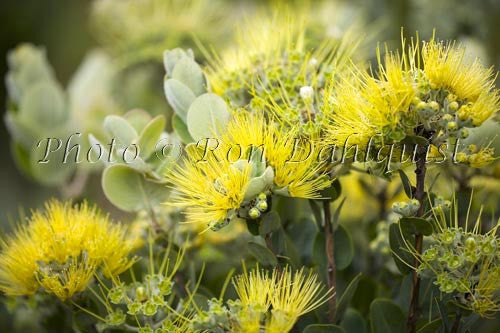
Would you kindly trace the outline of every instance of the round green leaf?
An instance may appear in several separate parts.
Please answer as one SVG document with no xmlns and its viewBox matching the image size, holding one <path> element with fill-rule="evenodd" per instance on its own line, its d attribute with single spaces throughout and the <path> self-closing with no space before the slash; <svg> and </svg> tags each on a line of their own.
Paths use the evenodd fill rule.
<svg viewBox="0 0 500 333">
<path fill-rule="evenodd" d="M 135 129 L 137 133 L 140 133 L 143 129 L 152 119 L 151 115 L 146 111 L 142 109 L 134 109 L 129 111 L 124 114 L 123 118 L 126 119 L 129 124 Z"/>
<path fill-rule="evenodd" d="M 348 308 L 340 324 L 340 325 L 346 332 L 367 333 L 367 325 L 366 321 L 360 313 L 356 310 L 352 308 Z"/>
<path fill-rule="evenodd" d="M 120 145 L 128 146 L 136 140 L 138 136 L 137 131 L 132 127 L 128 121 L 123 118 L 119 116 L 113 115 L 109 115 L 104 120 L 104 125 L 105 130 L 109 133 L 110 137 L 116 139 Z"/>
<path fill-rule="evenodd" d="M 138 141 L 138 145 L 140 149 L 140 155 L 143 159 L 147 159 L 155 150 L 159 139 L 165 127 L 166 120 L 164 116 L 160 115 L 152 120 L 145 126 L 140 135 Z"/>
<path fill-rule="evenodd" d="M 334 235 L 334 258 L 335 256 L 337 270 L 342 270 L 348 267 L 352 261 L 354 254 L 354 248 L 353 243 L 348 231 L 340 224 Z"/>
<path fill-rule="evenodd" d="M 400 307 L 390 300 L 386 299 L 375 299 L 370 306 L 370 317 L 372 332 L 375 333 L 397 333 L 404 332 L 405 315 L 404 314 Z"/>
<path fill-rule="evenodd" d="M 199 140 L 213 137 L 218 132 L 225 127 L 225 125 L 228 121 L 230 115 L 225 102 L 222 98 L 217 95 L 210 93 L 199 96 L 191 105 L 187 115 L 187 125 L 189 132 L 194 139 L 198 141 Z"/>
<path fill-rule="evenodd" d="M 179 81 L 175 79 L 168 79 L 164 81 L 164 91 L 169 104 L 173 109 L 176 114 L 185 122 L 186 122 L 188 111 L 192 103 L 195 101 L 196 97 L 192 91 L 186 85 Z"/>
<path fill-rule="evenodd" d="M 146 179 L 141 173 L 126 165 L 115 164 L 107 168 L 104 172 L 102 178 L 102 184 L 103 190 L 108 200 L 120 209 L 127 211 L 132 211 L 147 210 L 151 207 L 161 203 L 165 201 L 169 193 L 168 188 L 164 185 L 155 183 Z"/>
<path fill-rule="evenodd" d="M 65 98 L 62 90 L 57 84 L 48 82 L 41 82 L 36 84 L 32 87 L 22 96 L 19 107 L 19 115 L 23 122 L 29 122 L 46 129 L 53 129 L 56 127 L 62 126 L 67 121 L 69 114 L 66 108 Z"/>
<path fill-rule="evenodd" d="M 261 245 L 260 244 L 253 241 L 249 241 L 251 242 L 248 242 L 248 248 L 251 254 L 255 257 L 258 262 L 264 266 L 268 266 L 275 267 L 277 264 L 277 259 L 276 257 L 268 248 Z"/>
<path fill-rule="evenodd" d="M 185 85 L 193 92 L 196 97 L 206 92 L 206 83 L 203 71 L 197 63 L 193 60 L 187 57 L 184 57 L 176 63 L 172 74 L 172 78 L 179 81 Z"/>
</svg>

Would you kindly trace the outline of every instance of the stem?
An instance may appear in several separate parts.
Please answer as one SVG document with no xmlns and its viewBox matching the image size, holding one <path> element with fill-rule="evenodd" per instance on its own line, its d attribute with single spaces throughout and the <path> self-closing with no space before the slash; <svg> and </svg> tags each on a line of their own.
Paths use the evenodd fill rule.
<svg viewBox="0 0 500 333">
<path fill-rule="evenodd" d="M 415 236 L 415 250 L 418 254 L 414 262 L 415 269 L 412 273 L 412 284 L 410 300 L 410 305 L 407 322 L 407 331 L 410 333 L 416 333 L 416 324 L 419 314 L 419 302 L 420 280 L 417 271 L 420 264 L 419 257 L 422 253 L 423 234 L 417 233 Z M 417 146 L 416 159 L 416 167 L 415 171 L 416 177 L 416 187 L 414 193 L 414 198 L 418 200 L 420 204 L 420 206 L 417 212 L 416 216 L 419 217 L 423 216 L 424 211 L 425 191 L 424 187 L 425 183 L 426 169 L 426 165 L 427 145 Z"/>
<path fill-rule="evenodd" d="M 462 312 L 458 312 L 455 317 L 455 318 L 452 329 L 451 328 L 451 333 L 458 333 L 459 331 L 460 322 L 462 314 L 460 313 Z"/>
<path fill-rule="evenodd" d="M 334 240 L 331 219 L 330 201 L 326 200 L 323 203 L 324 216 L 325 220 L 324 230 L 325 234 L 325 249 L 327 260 L 327 274 L 328 288 L 331 289 L 336 290 L 336 266 L 334 254 Z M 335 295 L 329 299 L 329 319 L 331 323 L 335 323 L 336 309 L 336 299 Z"/>
</svg>

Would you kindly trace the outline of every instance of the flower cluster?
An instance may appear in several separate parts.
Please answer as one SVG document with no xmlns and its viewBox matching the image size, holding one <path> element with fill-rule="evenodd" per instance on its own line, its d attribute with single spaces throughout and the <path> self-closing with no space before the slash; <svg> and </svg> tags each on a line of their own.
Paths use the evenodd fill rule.
<svg viewBox="0 0 500 333">
<path fill-rule="evenodd" d="M 277 116 L 280 121 L 302 125 L 301 130 L 306 134 L 318 132 L 319 123 L 323 117 L 320 111 L 321 93 L 326 83 L 338 77 L 339 73 L 345 69 L 359 42 L 352 39 L 349 32 L 340 38 L 326 38 L 317 46 L 309 46 L 306 36 L 312 26 L 309 21 L 307 8 L 294 9 L 284 8 L 271 14 L 263 13 L 247 20 L 238 32 L 236 46 L 228 50 L 219 57 L 213 57 L 208 67 L 208 79 L 214 92 L 224 97 L 234 106 L 245 106 L 250 109 L 261 109 L 265 107 L 272 109 L 269 113 Z"/>
<path fill-rule="evenodd" d="M 99 268 L 107 277 L 113 277 L 129 268 L 133 263 L 135 259 L 128 259 L 129 253 L 133 250 L 136 240 L 128 238 L 125 227 L 111 222 L 107 216 L 103 216 L 95 207 L 90 206 L 86 203 L 73 207 L 68 203 L 64 203 L 54 200 L 46 204 L 45 211 L 35 211 L 30 219 L 29 224 L 20 226 L 14 235 L 2 241 L 2 251 L 0 255 L 0 289 L 8 295 L 31 295 L 41 288 L 63 300 L 70 298 L 76 293 L 83 291 Z"/>
<path fill-rule="evenodd" d="M 344 78 L 343 84 L 328 96 L 334 103 L 324 105 L 332 110 L 326 113 L 332 115 L 328 131 L 334 143 L 342 145 L 346 143 L 366 146 L 373 137 L 379 144 L 401 142 L 407 137 L 422 136 L 432 144 L 438 147 L 449 139 L 466 138 L 469 134 L 468 128 L 479 126 L 496 112 L 500 107 L 498 91 L 494 87 L 494 75 L 492 69 L 484 68 L 477 59 L 470 64 L 465 60 L 465 48 L 437 41 L 434 37 L 429 42 L 413 43 L 407 48 L 403 39 L 403 54 L 387 53 L 384 58 L 379 54 L 379 69 L 376 76 L 372 75 L 367 71 L 361 69 Z M 483 155 L 477 155 L 468 162 L 472 165 L 481 165 L 487 163 L 489 151 L 485 151 Z"/>
<path fill-rule="evenodd" d="M 223 329 L 233 332 L 257 333 L 263 331 L 273 333 L 285 333 L 290 331 L 299 317 L 304 314 L 312 311 L 320 306 L 333 296 L 333 290 L 325 291 L 312 272 L 307 273 L 303 268 L 295 273 L 288 266 L 281 273 L 276 270 L 270 275 L 258 268 L 237 277 L 232 281 L 238 295 L 238 299 L 228 301 L 226 307 L 219 299 L 212 299 L 209 303 L 209 310 L 199 312 L 193 319 L 193 327 L 198 329 L 211 331 L 219 329 Z"/>
<path fill-rule="evenodd" d="M 500 301 L 496 293 L 500 288 L 500 258 L 498 249 L 500 245 L 500 241 L 495 235 L 498 225 L 486 234 L 480 234 L 478 230 L 478 223 L 472 232 L 456 227 L 450 227 L 444 228 L 439 232 L 432 235 L 431 244 L 420 257 L 422 263 L 419 268 L 419 274 L 430 275 L 435 279 L 435 283 L 443 293 L 453 295 L 456 302 L 461 306 L 471 310 L 483 316 L 488 317 L 500 310 Z"/>
<path fill-rule="evenodd" d="M 321 166 L 316 159 L 309 157 L 311 147 L 305 147 L 294 140 L 293 132 L 287 132 L 275 125 L 268 123 L 262 114 L 243 112 L 234 112 L 224 134 L 216 142 L 217 146 L 211 150 L 211 154 L 207 156 L 194 147 L 184 162 L 167 175 L 169 181 L 174 184 L 177 194 L 169 204 L 186 207 L 187 222 L 208 224 L 209 228 L 220 229 L 234 219 L 245 218 L 255 219 L 268 209 L 267 195 L 275 194 L 303 198 L 316 198 L 320 196 L 319 191 L 330 185 L 330 180 L 321 170 Z"/>
</svg>

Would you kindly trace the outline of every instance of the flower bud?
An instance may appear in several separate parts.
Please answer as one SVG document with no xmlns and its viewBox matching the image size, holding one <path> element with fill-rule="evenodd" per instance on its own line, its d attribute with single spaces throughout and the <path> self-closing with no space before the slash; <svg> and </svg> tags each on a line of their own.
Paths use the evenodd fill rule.
<svg viewBox="0 0 500 333">
<path fill-rule="evenodd" d="M 145 289 L 143 286 L 140 286 L 136 288 L 136 299 L 141 302 L 147 299 L 147 297 Z"/>
<path fill-rule="evenodd" d="M 456 122 L 454 121 L 450 121 L 452 122 L 448 122 L 447 125 L 448 130 L 452 130 L 453 131 L 457 129 L 457 127 L 458 127 Z"/>
<path fill-rule="evenodd" d="M 256 208 L 254 207 L 249 210 L 249 217 L 252 219 L 256 219 L 260 217 L 261 216 L 261 212 Z"/>
<path fill-rule="evenodd" d="M 450 103 L 448 107 L 450 111 L 454 111 L 453 112 L 457 110 L 459 106 L 457 102 L 455 101 L 454 101 Z"/>
<path fill-rule="evenodd" d="M 256 205 L 257 209 L 262 212 L 266 211 L 268 207 L 268 205 L 266 201 L 264 200 L 262 201 L 258 201 Z"/>
<path fill-rule="evenodd" d="M 423 110 L 427 108 L 427 103 L 422 101 L 418 103 L 417 106 L 417 110 L 419 110 L 419 111 Z"/>
<path fill-rule="evenodd" d="M 431 101 L 429 104 L 430 108 L 435 111 L 438 111 L 440 107 L 440 105 L 435 101 Z"/>
<path fill-rule="evenodd" d="M 265 193 L 260 193 L 257 198 L 260 200 L 266 200 L 267 197 Z"/>
</svg>

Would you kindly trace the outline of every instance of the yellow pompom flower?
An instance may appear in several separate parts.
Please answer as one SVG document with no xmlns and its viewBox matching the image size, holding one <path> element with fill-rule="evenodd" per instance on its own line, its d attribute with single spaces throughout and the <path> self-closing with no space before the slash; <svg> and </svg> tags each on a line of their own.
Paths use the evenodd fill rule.
<svg viewBox="0 0 500 333">
<path fill-rule="evenodd" d="M 196 223 L 209 224 L 209 226 L 226 220 L 228 216 L 235 213 L 242 203 L 252 170 L 252 166 L 248 163 L 238 166 L 231 163 L 226 159 L 218 160 L 214 158 L 210 158 L 205 161 L 199 161 L 193 156 L 184 159 L 182 163 L 167 175 L 168 180 L 175 186 L 175 192 L 172 200 L 169 204 L 180 207 L 186 207 L 186 214 L 188 223 Z"/>
<path fill-rule="evenodd" d="M 270 296 L 272 317 L 266 322 L 266 333 L 272 333 L 289 332 L 293 327 L 298 318 L 303 315 L 314 310 L 329 300 L 333 296 L 334 290 L 332 289 L 325 291 L 323 286 L 318 280 L 317 276 L 309 269 L 309 273 L 303 268 L 293 274 L 289 267 L 286 267 L 283 272 L 277 275 L 276 281 L 276 285 Z"/>
<path fill-rule="evenodd" d="M 352 74 L 345 77 L 340 84 L 334 81 L 330 83 L 325 94 L 324 110 L 326 114 L 330 115 L 330 124 L 327 130 L 332 143 L 340 146 L 349 145 L 358 145 L 362 147 L 366 146 L 370 139 L 385 132 L 390 132 L 397 136 L 403 134 L 401 129 L 403 117 L 412 117 L 409 113 L 409 108 L 416 94 L 411 75 L 405 69 L 404 57 L 390 53 L 386 54 L 382 63 L 379 51 L 378 56 L 379 68 L 377 78 L 372 75 L 366 70 L 358 69 Z"/>
<path fill-rule="evenodd" d="M 466 119 L 470 118 L 474 126 L 479 126 L 500 108 L 500 99 L 498 92 L 495 88 L 495 78 L 496 76 L 492 67 L 488 68 L 484 67 L 477 58 L 470 62 L 466 62 L 465 51 L 465 47 L 457 46 L 453 43 L 438 42 L 434 38 L 427 42 L 423 42 L 421 53 L 423 69 L 423 74 L 429 82 L 432 89 L 442 89 L 448 91 L 465 104 L 459 111 L 462 113 L 461 117 Z M 414 45 L 412 51 L 416 50 Z"/>
<path fill-rule="evenodd" d="M 255 207 L 257 195 L 265 192 L 288 196 L 306 198 L 320 198 L 319 191 L 329 186 L 331 182 L 323 172 L 321 165 L 314 156 L 314 148 L 309 141 L 297 143 L 294 130 L 284 131 L 276 124 L 268 123 L 262 113 L 238 112 L 234 111 L 223 135 L 205 141 L 204 152 L 191 146 L 187 150 L 189 156 L 166 175 L 168 181 L 174 185 L 174 195 L 170 205 L 186 208 L 187 221 L 191 223 L 202 223 L 215 230 L 228 224 L 232 219 L 242 217 L 258 218 L 262 212 L 267 210 L 267 202 L 261 201 L 259 208 Z M 250 185 L 257 182 L 264 185 L 255 193 L 246 193 Z M 244 204 L 244 213 L 240 214 Z M 257 176 L 261 179 L 256 181 Z"/>
<path fill-rule="evenodd" d="M 264 331 L 268 333 L 279 333 L 288 332 L 292 329 L 299 317 L 317 308 L 333 297 L 333 289 L 325 290 L 315 274 L 311 270 L 307 271 L 303 268 L 294 272 L 287 266 L 279 273 L 275 268 L 271 274 L 257 268 L 249 272 L 244 271 L 242 275 L 235 278 L 233 282 L 239 298 L 241 309 L 237 316 L 238 323 L 240 328 L 237 332 L 260 332 L 263 327 L 261 323 L 264 318 Z"/>
<path fill-rule="evenodd" d="M 0 254 L 0 289 L 8 295 L 30 295 L 34 293 L 41 287 L 63 300 L 69 298 L 74 294 L 84 290 L 97 269 L 102 268 L 104 274 L 109 277 L 117 275 L 130 267 L 135 262 L 127 257 L 134 246 L 126 237 L 126 228 L 118 224 L 112 224 L 108 217 L 101 214 L 96 208 L 85 203 L 73 207 L 69 204 L 53 200 L 46 203 L 44 211 L 35 211 L 31 217 L 28 224 L 21 226 L 13 235 L 2 240 L 2 250 Z"/>
<path fill-rule="evenodd" d="M 320 198 L 319 191 L 329 186 L 331 182 L 322 172 L 321 165 L 315 155 L 315 141 L 300 138 L 295 128 L 285 128 L 281 125 L 268 122 L 261 112 L 250 113 L 246 112 L 236 112 L 228 125 L 225 134 L 221 137 L 222 142 L 231 145 L 239 145 L 244 148 L 252 147 L 255 153 L 256 148 L 262 149 L 265 162 L 274 169 L 274 185 L 279 189 L 283 189 L 288 196 L 303 198 Z"/>
<path fill-rule="evenodd" d="M 462 138 L 468 135 L 468 127 L 479 126 L 500 108 L 500 99 L 497 91 L 494 87 L 494 70 L 483 68 L 477 59 L 470 64 L 465 63 L 464 49 L 451 43 L 438 42 L 433 38 L 428 42 L 411 41 L 410 47 L 402 37 L 402 53 L 386 52 L 383 62 L 378 50 L 378 71 L 374 73 L 354 68 L 348 75 L 343 75 L 340 86 L 333 79 L 324 95 L 324 113 L 329 115 L 330 122 L 327 127 L 332 143 L 342 146 L 359 145 L 362 149 L 370 142 L 380 145 L 400 142 L 408 136 L 423 136 L 432 144 L 439 147 L 450 138 Z"/>
<path fill-rule="evenodd" d="M 270 100 L 274 100 L 282 104 L 291 98 L 294 103 L 303 104 L 299 91 L 301 87 L 321 88 L 326 78 L 334 75 L 345 67 L 358 44 L 360 39 L 353 39 L 350 32 L 338 39 L 327 39 L 309 46 L 310 33 L 314 24 L 310 17 L 310 9 L 307 5 L 289 6 L 281 6 L 273 6 L 270 12 L 260 11 L 250 18 L 246 19 L 242 25 L 238 27 L 235 46 L 228 49 L 220 55 L 208 55 L 209 63 L 207 70 L 208 78 L 213 92 L 227 98 L 235 105 L 244 106 L 255 104 L 260 106 Z M 301 116 L 295 112 L 296 117 Z"/>
</svg>

